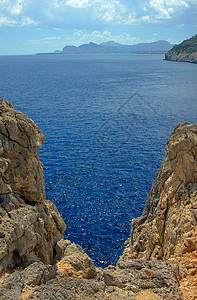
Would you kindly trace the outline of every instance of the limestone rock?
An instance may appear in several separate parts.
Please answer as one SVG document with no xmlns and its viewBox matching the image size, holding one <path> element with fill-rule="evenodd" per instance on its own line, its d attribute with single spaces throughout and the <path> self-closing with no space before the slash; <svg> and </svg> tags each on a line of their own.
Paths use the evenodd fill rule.
<svg viewBox="0 0 197 300">
<path fill-rule="evenodd" d="M 67 299 L 72 300 L 76 299 L 81 300 L 87 299 L 88 300 L 98 299 L 99 300 L 107 300 L 104 290 L 105 290 L 105 286 L 103 282 L 99 282 L 94 279 L 86 280 L 88 279 L 82 279 L 70 277 L 71 278 L 66 278 L 62 276 L 57 276 L 56 278 L 49 281 L 47 283 L 36 288 L 33 292 L 26 300 L 38 300 L 36 299 L 43 300 L 55 300 L 53 299 L 63 300 Z"/>
<path fill-rule="evenodd" d="M 93 262 L 80 246 L 63 239 L 62 233 L 67 228 L 55 205 L 45 199 L 43 172 L 36 147 L 41 147 L 44 137 L 37 126 L 23 114 L 15 111 L 11 103 L 0 98 L 0 299 L 4 300 L 47 299 L 85 299 L 92 300 L 155 299 L 161 300 L 168 299 L 184 299 L 195 299 L 197 270 L 196 266 L 197 260 L 196 246 L 197 238 L 196 230 L 197 208 L 197 126 L 187 123 L 176 126 L 166 146 L 166 155 L 161 166 L 158 171 L 147 200 L 143 214 L 140 218 L 133 220 L 131 228 L 131 237 L 125 244 L 125 251 L 116 266 L 109 266 L 103 270 L 95 267 Z"/>
<path fill-rule="evenodd" d="M 197 198 L 197 125 L 193 125 L 188 123 L 180 123 L 173 131 L 169 140 L 166 145 L 166 154 L 161 166 L 158 171 L 150 192 L 148 196 L 142 216 L 132 221 L 131 232 L 130 245 L 127 244 L 127 249 L 124 253 L 133 258 L 158 259 L 167 259 L 175 257 L 179 257 L 188 252 L 196 251 L 197 241 L 197 220 L 196 216 Z"/>
<path fill-rule="evenodd" d="M 46 265 L 40 261 L 33 263 L 26 268 L 22 271 L 21 272 L 23 285 L 29 285 L 27 286 L 34 285 L 32 286 L 40 285 L 47 282 L 47 281 L 55 276 L 55 269 L 51 266 L 53 265 Z"/>
<path fill-rule="evenodd" d="M 64 254 L 64 256 L 57 264 L 58 273 L 62 274 L 66 277 L 71 277 L 69 276 L 80 278 L 84 278 L 88 279 L 93 278 L 97 276 L 97 272 L 93 262 L 89 256 L 85 253 L 84 252 L 80 246 L 75 244 L 74 242 L 66 247 Z"/>
<path fill-rule="evenodd" d="M 14 273 L 9 276 L 8 277 L 1 285 L 0 288 L 0 299 L 3 300 L 20 300 L 21 298 L 22 282 L 21 278 L 21 274 L 19 271 L 15 271 Z"/>
<path fill-rule="evenodd" d="M 67 246 L 71 245 L 71 242 L 68 240 L 61 239 L 61 240 L 57 242 L 55 249 L 56 255 L 55 254 L 55 259 L 58 261 L 62 259 L 64 255 L 65 249 L 66 251 Z"/>
<path fill-rule="evenodd" d="M 34 262 L 40 260 L 46 264 L 52 263 L 54 259 L 54 249 L 57 242 L 63 238 L 62 234 L 65 230 L 66 226 L 62 218 L 54 204 L 45 200 L 45 186 L 43 176 L 43 169 L 42 164 L 39 160 L 36 147 L 40 148 L 45 138 L 33 121 L 27 118 L 23 113 L 15 111 L 13 105 L 7 101 L 4 103 L 1 98 L 0 105 L 0 272 L 9 267 L 25 267 Z"/>
<path fill-rule="evenodd" d="M 7 101 L 0 103 L 0 175 L 0 194 L 11 193 L 15 193 L 21 197 L 26 202 L 41 202 L 45 197 L 45 186 L 43 176 L 43 171 L 42 164 L 39 160 L 36 148 L 41 148 L 42 144 L 45 139 L 39 128 L 35 125 L 33 121 L 28 118 L 22 113 L 14 110 L 13 106 Z"/>
<path fill-rule="evenodd" d="M 147 199 L 143 213 L 141 217 L 132 220 L 131 229 L 131 236 L 125 246 L 125 249 L 120 261 L 129 258 L 137 258 L 165 260 L 169 259 L 180 262 L 181 272 L 181 285 L 183 294 L 187 294 L 183 282 L 187 281 L 188 288 L 193 291 L 193 295 L 197 292 L 196 276 L 197 264 L 196 258 L 197 256 L 197 215 L 196 211 L 197 205 L 197 125 L 193 125 L 189 123 L 180 123 L 174 129 L 169 140 L 166 145 L 166 153 L 161 166 L 158 171 Z M 187 257 L 193 257 L 193 267 L 188 271 L 184 265 L 186 260 L 191 260 Z M 196 299 L 190 292 L 189 299 Z"/>
<path fill-rule="evenodd" d="M 103 271 L 104 281 L 107 286 L 118 287 L 110 292 L 110 299 L 113 299 L 115 296 L 120 299 L 125 299 L 121 297 L 121 291 L 128 297 L 132 297 L 132 299 L 137 299 L 146 293 L 155 296 L 153 299 L 174 299 L 182 299 L 182 295 L 179 286 L 179 279 L 180 277 L 178 264 L 169 261 L 165 262 L 155 261 L 156 260 L 149 261 L 141 259 L 131 260 L 133 259 L 128 259 L 124 260 L 120 260 L 115 268 L 113 265 L 108 267 Z M 145 297 L 140 299 L 146 299 Z M 140 292 L 144 291 L 144 293 Z"/>
<path fill-rule="evenodd" d="M 5 275 L 1 282 L 0 287 L 0 299 L 11 300 L 16 300 L 25 299 L 28 295 L 32 293 L 35 288 L 36 287 L 44 283 L 54 277 L 55 273 L 54 269 L 51 265 L 47 265 L 47 266 L 40 261 L 32 264 L 22 271 L 16 271 L 13 273 L 7 273 L 7 279 Z"/>
</svg>

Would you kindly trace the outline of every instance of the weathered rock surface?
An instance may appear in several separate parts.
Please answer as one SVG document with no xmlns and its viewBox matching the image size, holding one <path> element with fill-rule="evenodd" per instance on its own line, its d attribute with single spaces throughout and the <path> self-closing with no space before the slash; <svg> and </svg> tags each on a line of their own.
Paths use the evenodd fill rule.
<svg viewBox="0 0 197 300">
<path fill-rule="evenodd" d="M 68 242 L 66 241 L 67 246 L 63 254 L 63 258 L 57 263 L 57 267 L 58 273 L 63 275 L 66 277 L 71 277 L 69 276 L 80 278 L 84 278 L 88 279 L 96 277 L 97 275 L 96 269 L 93 262 L 88 256 L 82 249 L 81 246 L 77 245 L 74 243 L 68 245 Z"/>
<path fill-rule="evenodd" d="M 193 281 L 197 282 L 196 271 L 197 273 L 197 213 L 197 126 L 187 123 L 181 123 L 175 127 L 169 140 L 166 145 L 166 155 L 157 173 L 156 178 L 149 193 L 143 213 L 141 217 L 132 220 L 131 231 L 131 237 L 125 248 L 124 254 L 121 259 L 132 258 L 156 259 L 159 260 L 173 259 L 179 262 L 186 259 L 192 253 L 193 261 L 190 272 L 184 268 L 185 273 L 182 271 L 182 277 L 193 276 Z"/>
<path fill-rule="evenodd" d="M 139 296 L 141 291 L 147 292 L 149 290 L 154 295 L 160 299 L 178 299 L 182 299 L 182 295 L 179 286 L 179 271 L 178 264 L 170 261 L 165 262 L 155 261 L 156 260 L 149 261 L 141 259 L 132 260 L 128 259 L 126 260 L 122 260 L 118 262 L 116 267 L 112 266 L 107 267 L 103 272 L 104 280 L 107 286 L 113 286 L 119 288 L 119 297 L 121 300 L 121 290 L 127 292 L 129 296 L 135 299 Z M 113 291 L 111 294 L 113 295 Z"/>
<path fill-rule="evenodd" d="M 109 266 L 105 269 L 97 268 L 80 246 L 63 239 L 62 233 L 65 229 L 65 224 L 55 205 L 45 199 L 42 165 L 39 160 L 36 148 L 41 146 L 44 138 L 37 126 L 20 112 L 16 112 L 11 103 L 0 101 L 0 157 L 1 163 L 0 187 L 0 299 L 10 300 L 29 299 L 103 299 L 110 300 L 121 299 L 159 299 L 195 299 L 197 283 L 196 223 L 197 217 L 197 126 L 188 123 L 180 124 L 175 128 L 166 147 L 166 155 L 161 166 L 158 171 L 147 200 L 142 217 L 132 220 L 131 237 L 125 244 L 125 249 L 116 266 Z"/>
<path fill-rule="evenodd" d="M 197 35 L 196 35 L 191 38 L 182 42 L 181 44 L 175 46 L 165 54 L 165 60 L 167 60 L 181 62 L 197 63 Z"/>
<path fill-rule="evenodd" d="M 42 144 L 45 139 L 39 128 L 35 125 L 33 121 L 29 119 L 22 113 L 14 110 L 13 105 L 7 101 L 4 104 L 2 99 L 0 99 L 0 156 L 0 194 L 7 194 L 11 193 L 16 194 L 26 202 L 41 202 L 45 197 L 45 186 L 43 176 L 43 170 L 41 162 L 39 160 L 36 148 L 41 148 Z"/>
<path fill-rule="evenodd" d="M 43 176 L 43 167 L 38 157 L 38 153 L 36 147 L 40 148 L 45 138 L 33 121 L 20 112 L 15 111 L 13 105 L 7 101 L 5 103 L 0 98 L 0 272 L 9 267 L 23 266 L 24 267 L 35 261 L 40 260 L 47 264 L 52 263 L 54 254 L 54 248 L 58 240 L 62 239 L 62 234 L 66 227 L 62 218 L 58 212 L 54 204 L 45 200 L 45 188 Z"/>
</svg>

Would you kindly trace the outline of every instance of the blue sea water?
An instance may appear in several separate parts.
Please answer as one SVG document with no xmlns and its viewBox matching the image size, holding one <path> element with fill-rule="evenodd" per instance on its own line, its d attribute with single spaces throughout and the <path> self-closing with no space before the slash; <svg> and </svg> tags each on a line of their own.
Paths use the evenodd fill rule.
<svg viewBox="0 0 197 300">
<path fill-rule="evenodd" d="M 162 55 L 103 55 L 53 55 L 31 56 L 0 56 L 0 96 L 12 102 L 17 110 L 22 111 L 38 125 L 46 137 L 46 141 L 39 153 L 40 159 L 43 163 L 47 198 L 56 204 L 64 219 L 67 226 L 65 237 L 81 245 L 94 261 L 97 266 L 103 267 L 109 264 L 114 264 L 122 252 L 125 240 L 129 237 L 131 219 L 141 215 L 149 191 L 157 170 L 160 165 L 165 154 L 165 144 L 168 139 L 173 128 L 179 122 L 196 122 L 197 110 L 197 65 L 164 61 Z"/>
</svg>

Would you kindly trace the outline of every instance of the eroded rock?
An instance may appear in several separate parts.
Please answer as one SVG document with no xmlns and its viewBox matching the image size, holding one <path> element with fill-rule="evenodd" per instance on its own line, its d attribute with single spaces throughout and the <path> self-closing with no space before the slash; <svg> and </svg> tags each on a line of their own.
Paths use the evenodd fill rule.
<svg viewBox="0 0 197 300">
<path fill-rule="evenodd" d="M 125 255 L 134 258 L 157 259 L 167 259 L 181 256 L 185 253 L 196 250 L 197 238 L 197 221 L 196 217 L 197 195 L 197 125 L 193 125 L 188 123 L 180 123 L 173 131 L 169 140 L 166 145 L 166 155 L 158 171 L 147 200 L 142 216 L 132 220 L 130 241 L 125 250 Z"/>
<path fill-rule="evenodd" d="M 197 201 L 197 126 L 189 123 L 180 123 L 174 129 L 169 140 L 166 145 L 166 153 L 161 166 L 157 172 L 156 179 L 153 183 L 151 190 L 148 196 L 142 216 L 132 220 L 131 231 L 131 237 L 126 244 L 123 256 L 119 259 L 133 258 L 137 258 L 165 260 L 169 259 L 182 262 L 190 255 L 192 257 L 197 256 L 197 217 L 196 213 Z M 196 259 L 195 262 L 195 267 L 192 268 L 190 275 L 181 268 L 182 283 L 187 276 L 187 281 L 190 290 L 194 289 L 197 294 L 196 282 L 197 278 L 194 269 L 197 270 Z M 190 292 L 188 299 L 194 299 Z"/>
<path fill-rule="evenodd" d="M 43 176 L 43 171 L 42 164 L 39 160 L 36 148 L 41 148 L 42 144 L 46 139 L 34 122 L 28 118 L 22 113 L 14 110 L 14 106 L 7 101 L 0 103 L 0 151 L 1 155 L 0 160 L 0 194 L 11 193 L 15 193 L 28 203 L 31 202 L 42 202 L 45 198 L 45 186 Z"/>
<path fill-rule="evenodd" d="M 66 227 L 62 218 L 54 204 L 45 200 L 45 186 L 43 176 L 43 168 L 42 164 L 39 160 L 36 148 L 40 148 L 45 138 L 38 127 L 22 113 L 15 111 L 13 105 L 7 101 L 4 103 L 1 98 L 0 105 L 0 272 L 9 267 L 25 267 L 31 263 L 40 260 L 46 264 L 52 263 L 54 258 L 54 249 L 57 242 L 63 237 L 62 234 Z"/>
<path fill-rule="evenodd" d="M 95 267 L 93 262 L 79 245 L 63 239 L 62 235 L 66 226 L 55 205 L 45 199 L 43 172 L 36 147 L 41 147 L 44 137 L 36 125 L 20 112 L 16 112 L 12 104 L 8 102 L 4 103 L 0 97 L 0 273 L 0 299 L 20 300 L 29 299 L 90 299 L 114 300 L 133 299 L 139 300 L 156 299 L 160 300 L 169 299 L 189 299 L 195 300 L 197 278 L 196 267 L 197 258 L 196 247 L 197 193 L 197 126 L 187 123 L 178 125 L 174 130 L 169 141 L 166 146 L 166 155 L 161 166 L 158 171 L 147 200 L 142 217 L 132 220 L 131 237 L 125 244 L 125 251 L 116 266 L 109 266 L 103 270 Z"/>
</svg>

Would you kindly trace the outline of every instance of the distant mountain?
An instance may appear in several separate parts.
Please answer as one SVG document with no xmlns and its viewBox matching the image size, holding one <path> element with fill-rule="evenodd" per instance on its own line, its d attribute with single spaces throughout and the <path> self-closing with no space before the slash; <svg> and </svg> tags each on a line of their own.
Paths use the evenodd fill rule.
<svg viewBox="0 0 197 300">
<path fill-rule="evenodd" d="M 115 52 L 115 53 L 119 52 L 117 51 L 118 49 L 114 47 L 107 47 L 101 44 L 100 45 L 90 42 L 89 44 L 85 44 L 78 46 L 80 47 L 70 46 L 65 46 L 63 49 L 62 53 L 65 54 L 69 54 L 74 53 L 72 54 L 81 53 L 110 53 Z"/>
<path fill-rule="evenodd" d="M 60 50 L 55 50 L 54 53 L 57 54 L 62 53 L 62 51 Z"/>
<path fill-rule="evenodd" d="M 196 35 L 191 38 L 183 41 L 183 42 L 178 45 L 176 45 L 169 51 L 165 55 L 165 59 L 167 60 L 183 62 L 197 63 L 197 35 Z"/>
<path fill-rule="evenodd" d="M 134 45 L 125 45 L 112 41 L 104 42 L 100 44 L 98 44 L 91 42 L 88 44 L 83 44 L 77 47 L 72 45 L 66 46 L 64 47 L 62 51 L 58 50 L 52 53 L 38 53 L 38 55 L 43 54 L 83 54 L 104 53 L 153 53 L 165 53 L 170 50 L 173 46 L 173 45 L 168 42 L 164 40 L 160 40 L 160 41 L 148 43 L 141 43 Z"/>
<path fill-rule="evenodd" d="M 107 47 L 117 47 L 118 48 L 124 46 L 122 44 L 114 42 L 115 41 L 107 41 L 109 42 L 104 42 L 99 45 L 101 45 Z"/>
<path fill-rule="evenodd" d="M 71 46 L 65 46 L 63 49 L 62 54 L 89 53 L 164 53 L 171 49 L 173 45 L 166 41 L 162 40 L 160 41 L 148 43 L 142 43 L 134 45 L 124 45 L 117 43 L 113 41 L 110 41 L 99 44 L 92 43 L 80 45 L 79 47 Z"/>
</svg>

